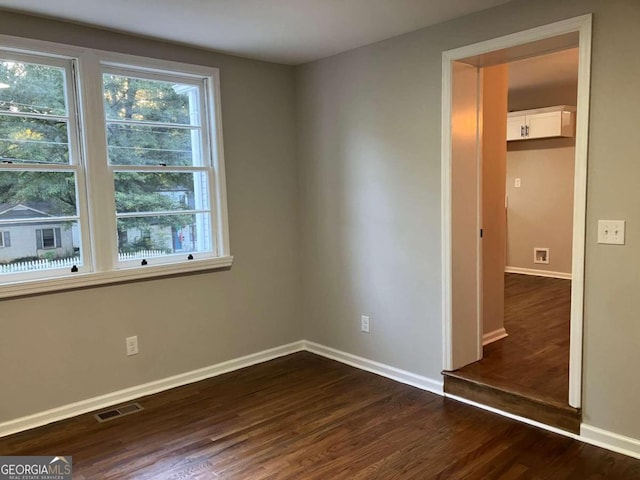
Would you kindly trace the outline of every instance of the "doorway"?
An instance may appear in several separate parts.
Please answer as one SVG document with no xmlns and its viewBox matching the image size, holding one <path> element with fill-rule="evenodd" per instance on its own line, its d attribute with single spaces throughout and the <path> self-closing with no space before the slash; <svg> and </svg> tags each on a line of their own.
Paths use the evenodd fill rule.
<svg viewBox="0 0 640 480">
<path fill-rule="evenodd" d="M 569 368 L 566 404 L 577 409 L 581 404 L 583 281 L 586 184 L 587 137 L 589 86 L 591 17 L 587 15 L 443 53 L 443 73 L 442 214 L 444 370 L 449 371 L 458 369 L 481 359 L 483 355 L 483 314 L 482 203 L 482 82 L 481 69 L 572 48 L 578 48 L 579 61 L 575 147 L 575 168 L 573 176 L 573 193 L 571 258 L 572 286 L 567 307 L 570 315 Z M 542 261 L 548 260 L 549 250 L 545 253 L 543 245 L 532 257 Z"/>
<path fill-rule="evenodd" d="M 482 296 L 483 354 L 481 360 L 456 370 L 458 376 L 559 405 L 568 405 L 571 276 L 575 142 L 575 108 L 577 100 L 578 47 L 481 68 L 482 102 Z"/>
</svg>

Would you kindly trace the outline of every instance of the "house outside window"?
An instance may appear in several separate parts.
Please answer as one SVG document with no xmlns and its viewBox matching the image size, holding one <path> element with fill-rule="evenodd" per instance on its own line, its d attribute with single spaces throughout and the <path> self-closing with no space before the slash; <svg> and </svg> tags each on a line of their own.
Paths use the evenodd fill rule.
<svg viewBox="0 0 640 480">
<path fill-rule="evenodd" d="M 220 128 L 218 71 L 214 69 L 0 36 L 0 249 L 0 298 L 6 296 L 117 281 L 230 266 L 222 142 Z"/>
</svg>

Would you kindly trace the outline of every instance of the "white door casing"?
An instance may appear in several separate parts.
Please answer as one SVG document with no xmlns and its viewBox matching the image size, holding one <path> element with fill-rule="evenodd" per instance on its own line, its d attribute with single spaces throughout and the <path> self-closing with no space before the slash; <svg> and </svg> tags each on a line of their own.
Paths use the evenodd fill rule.
<svg viewBox="0 0 640 480">
<path fill-rule="evenodd" d="M 578 409 L 581 405 L 584 279 L 587 160 L 592 14 L 573 18 L 471 45 L 443 52 L 442 95 L 441 183 L 442 189 L 442 279 L 443 287 L 442 300 L 443 322 L 443 370 L 451 370 L 465 365 L 468 359 L 479 356 L 470 352 L 460 353 L 478 343 L 471 340 L 475 334 L 482 338 L 481 319 L 478 313 L 473 323 L 467 320 L 454 326 L 454 300 L 453 283 L 455 264 L 454 256 L 459 254 L 453 247 L 453 205 L 458 202 L 454 176 L 456 172 L 452 164 L 454 151 L 453 144 L 452 119 L 454 114 L 452 101 L 454 92 L 453 71 L 455 64 L 464 59 L 490 58 L 492 53 L 531 44 L 556 38 L 563 39 L 569 34 L 578 34 L 579 58 L 575 158 L 572 261 L 571 322 L 569 372 L 569 404 Z M 539 53 L 548 53 L 548 41 Z M 476 131 L 476 153 L 479 145 L 479 139 Z M 480 299 L 476 297 L 474 302 L 479 306 Z M 537 52 L 529 52 L 532 57 Z"/>
</svg>

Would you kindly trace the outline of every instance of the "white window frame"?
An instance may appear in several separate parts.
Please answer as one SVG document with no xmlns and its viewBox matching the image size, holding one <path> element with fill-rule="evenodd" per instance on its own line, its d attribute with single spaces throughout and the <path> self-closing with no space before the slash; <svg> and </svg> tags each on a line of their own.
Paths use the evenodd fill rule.
<svg viewBox="0 0 640 480">
<path fill-rule="evenodd" d="M 70 46 L 49 42 L 0 35 L 0 50 L 72 62 L 74 74 L 74 90 L 68 94 L 78 100 L 74 112 L 79 126 L 78 165 L 78 194 L 83 262 L 76 273 L 67 269 L 25 274 L 18 276 L 8 275 L 0 277 L 0 298 L 18 296 L 171 275 L 230 267 L 234 261 L 230 253 L 222 131 L 219 69 L 215 68 Z M 163 75 L 173 72 L 180 78 L 204 79 L 208 138 L 206 147 L 210 149 L 211 166 L 209 171 L 211 226 L 215 251 L 207 255 L 194 255 L 194 259 L 172 258 L 142 266 L 138 262 L 134 265 L 118 261 L 118 251 L 113 180 L 108 166 L 102 87 L 102 70 L 105 65 L 111 68 L 134 69 L 149 75 L 159 72 Z"/>
<path fill-rule="evenodd" d="M 101 61 L 102 73 L 160 81 L 171 81 L 176 83 L 190 85 L 199 89 L 200 137 L 201 158 L 202 164 L 182 167 L 163 166 L 126 166 L 109 164 L 107 168 L 112 179 L 109 185 L 114 186 L 113 180 L 115 172 L 127 172 L 125 171 L 155 173 L 184 172 L 205 174 L 209 200 L 209 208 L 206 212 L 210 226 L 211 250 L 198 252 L 192 252 L 188 254 L 194 260 L 212 258 L 217 256 L 218 244 L 215 233 L 217 229 L 214 215 L 216 199 L 214 195 L 210 195 L 215 189 L 215 175 L 212 151 L 213 144 L 210 140 L 211 132 L 208 103 L 208 99 L 213 93 L 209 87 L 211 79 L 207 77 L 171 72 L 159 71 L 133 65 L 124 66 Z M 180 253 L 156 257 L 145 258 L 146 265 L 177 263 L 187 260 L 187 254 Z M 113 260 L 115 268 L 139 268 L 142 259 L 128 260 L 120 260 L 115 244 Z M 128 215 L 116 215 L 117 218 Z"/>
<path fill-rule="evenodd" d="M 78 115 L 79 113 L 77 81 L 75 73 L 77 69 L 77 59 L 72 56 L 64 55 L 58 52 L 12 48 L 7 42 L 3 42 L 0 35 L 0 57 L 5 60 L 27 63 L 35 63 L 61 69 L 65 72 L 65 88 L 64 92 L 67 108 L 67 123 L 70 161 L 66 164 L 52 164 L 46 165 L 14 163 L 10 164 L 2 163 L 2 170 L 7 171 L 60 172 L 75 174 L 77 211 L 75 216 L 65 216 L 55 217 L 56 222 L 72 221 L 78 222 L 82 236 L 81 263 L 75 266 L 77 273 L 89 273 L 91 269 L 91 262 L 86 260 L 91 256 L 89 237 L 88 213 L 86 206 L 86 185 L 85 166 L 83 162 L 81 131 Z M 7 274 L 3 274 L 0 278 L 0 298 L 7 296 L 13 296 L 5 286 L 22 284 L 28 282 L 46 281 L 51 278 L 62 278 L 72 273 L 69 267 Z M 21 223 L 33 223 L 38 224 L 42 222 L 42 217 L 33 219 L 21 219 Z M 57 247 L 53 247 L 41 250 L 53 250 Z"/>
<path fill-rule="evenodd" d="M 4 230 L 0 230 L 0 248 L 5 248 L 4 241 L 4 235 L 5 231 Z"/>
</svg>

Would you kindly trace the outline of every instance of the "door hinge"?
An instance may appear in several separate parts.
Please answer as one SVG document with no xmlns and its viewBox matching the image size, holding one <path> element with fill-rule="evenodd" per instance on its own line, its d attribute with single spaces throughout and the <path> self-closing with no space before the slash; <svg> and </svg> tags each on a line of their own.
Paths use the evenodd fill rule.
<svg viewBox="0 0 640 480">
<path fill-rule="evenodd" d="M 483 238 L 483 229 L 480 229 L 480 238 Z"/>
</svg>

